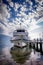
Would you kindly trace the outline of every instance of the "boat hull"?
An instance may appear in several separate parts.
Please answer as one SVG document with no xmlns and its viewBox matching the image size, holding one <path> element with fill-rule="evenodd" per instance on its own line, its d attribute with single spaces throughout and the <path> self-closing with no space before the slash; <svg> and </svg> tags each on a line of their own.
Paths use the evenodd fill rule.
<svg viewBox="0 0 43 65">
<path fill-rule="evenodd" d="M 12 42 L 13 42 L 15 47 L 17 47 L 22 48 L 27 46 L 28 44 L 29 43 L 22 40 L 12 40 Z"/>
</svg>

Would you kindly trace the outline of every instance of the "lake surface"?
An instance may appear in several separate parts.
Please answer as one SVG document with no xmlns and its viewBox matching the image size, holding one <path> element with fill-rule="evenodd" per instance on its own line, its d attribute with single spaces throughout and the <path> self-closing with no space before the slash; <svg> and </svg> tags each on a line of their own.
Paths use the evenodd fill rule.
<svg viewBox="0 0 43 65">
<path fill-rule="evenodd" d="M 34 51 L 36 50 L 29 47 L 30 46 L 23 48 L 14 48 L 14 50 L 12 49 L 14 45 L 15 44 L 11 43 L 10 38 L 11 40 L 11 37 L 4 35 L 0 35 L 0 65 L 43 65 L 43 56 L 40 52 Z"/>
</svg>

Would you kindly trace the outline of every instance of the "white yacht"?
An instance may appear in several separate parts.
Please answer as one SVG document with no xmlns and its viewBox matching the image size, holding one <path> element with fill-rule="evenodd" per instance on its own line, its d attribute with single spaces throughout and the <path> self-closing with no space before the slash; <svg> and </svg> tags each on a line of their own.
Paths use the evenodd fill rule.
<svg viewBox="0 0 43 65">
<path fill-rule="evenodd" d="M 23 47 L 27 45 L 29 40 L 28 34 L 27 30 L 23 27 L 21 27 L 17 28 L 16 30 L 14 30 L 12 39 L 10 40 L 15 43 L 14 45 L 19 47 Z"/>
</svg>

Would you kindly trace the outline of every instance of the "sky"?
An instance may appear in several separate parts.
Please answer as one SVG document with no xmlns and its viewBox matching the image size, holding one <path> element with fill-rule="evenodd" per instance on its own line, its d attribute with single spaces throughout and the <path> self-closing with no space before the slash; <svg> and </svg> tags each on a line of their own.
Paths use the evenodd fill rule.
<svg viewBox="0 0 43 65">
<path fill-rule="evenodd" d="M 23 27 L 27 29 L 28 32 L 30 37 L 33 38 L 38 38 L 42 36 L 43 30 L 43 0 L 0 0 L 0 34 L 8 35 L 11 36 L 13 32 L 16 28 L 18 25 L 19 27 L 20 22 L 21 23 Z"/>
</svg>

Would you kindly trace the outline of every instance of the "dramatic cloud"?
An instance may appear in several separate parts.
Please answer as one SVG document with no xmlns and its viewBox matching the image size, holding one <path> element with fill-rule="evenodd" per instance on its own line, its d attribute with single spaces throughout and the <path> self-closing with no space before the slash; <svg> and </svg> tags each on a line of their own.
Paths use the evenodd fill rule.
<svg viewBox="0 0 43 65">
<path fill-rule="evenodd" d="M 17 1 L 19 0 L 15 1 L 11 0 L 6 0 L 6 3 L 4 0 L 0 0 L 1 3 L 0 4 L 1 5 L 0 8 L 0 26 L 1 24 L 0 29 L 2 29 L 1 32 L 5 34 L 7 34 L 12 33 L 16 27 L 16 25 L 20 26 L 19 25 L 21 22 L 22 24 L 28 31 L 30 33 L 32 37 L 37 34 L 36 33 L 38 34 L 40 32 L 36 31 L 38 32 L 35 32 L 33 31 L 39 30 L 40 29 L 42 33 L 43 31 L 41 29 L 43 26 L 40 25 L 42 24 L 39 25 L 40 22 L 43 23 L 43 0 L 37 0 L 31 1 L 33 0 L 29 0 L 21 1 L 23 0 Z M 34 32 L 35 33 L 34 34 L 33 33 L 30 32 L 33 32 Z M 7 33 L 5 33 L 5 32 L 6 32 Z M 32 33 L 33 35 L 33 36 L 32 35 Z"/>
</svg>

